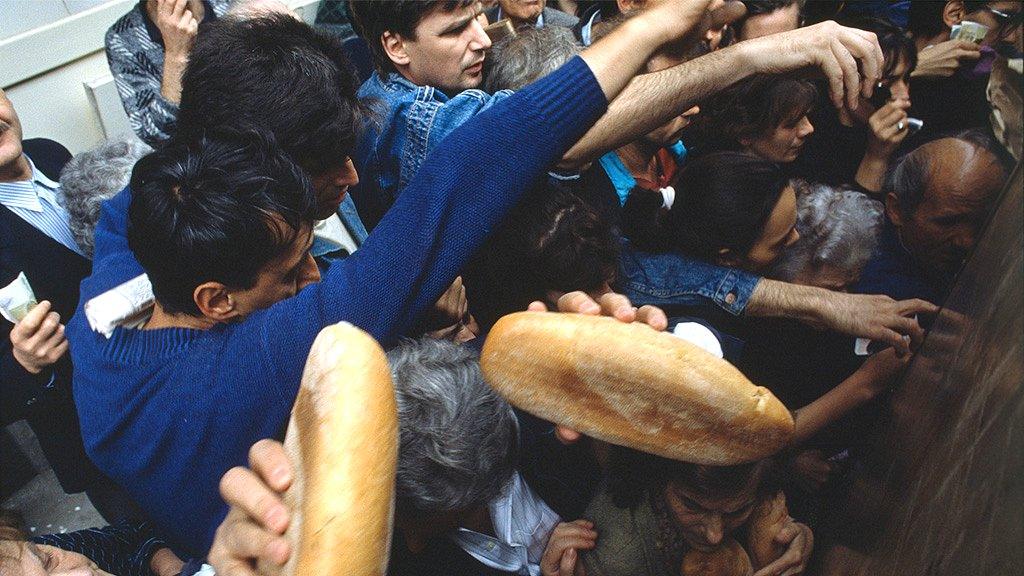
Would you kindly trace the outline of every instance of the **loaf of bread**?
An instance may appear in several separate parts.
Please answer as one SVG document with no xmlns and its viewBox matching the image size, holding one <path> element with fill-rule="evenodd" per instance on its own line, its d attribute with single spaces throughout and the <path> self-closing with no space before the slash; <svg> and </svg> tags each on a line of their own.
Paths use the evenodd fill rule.
<svg viewBox="0 0 1024 576">
<path fill-rule="evenodd" d="M 775 561 L 785 553 L 788 547 L 775 541 L 775 537 L 781 528 L 790 521 L 785 495 L 780 491 L 772 497 L 764 499 L 757 504 L 747 522 L 748 530 L 747 550 L 756 571 Z"/>
<path fill-rule="evenodd" d="M 292 554 L 282 573 L 291 576 L 317 576 L 336 575 L 357 576 L 384 575 L 387 567 L 392 522 L 398 447 L 398 418 L 389 366 L 383 351 L 373 338 L 350 324 L 342 323 L 323 329 L 314 342 L 303 374 L 301 387 L 288 426 L 285 447 L 296 471 L 295 480 L 284 497 L 293 517 L 286 535 L 291 544 Z"/>
<path fill-rule="evenodd" d="M 719 546 L 710 551 L 705 552 L 694 549 L 687 552 L 684 557 L 681 569 L 680 576 L 750 576 L 754 573 L 751 561 L 747 554 L 737 541 L 731 538 L 726 538 Z"/>
<path fill-rule="evenodd" d="M 765 458 L 785 447 L 793 434 L 794 422 L 786 407 L 765 388 L 755 386 L 730 364 L 681 339 L 639 323 L 627 324 L 612 318 L 547 312 L 520 312 L 501 318 L 489 333 L 480 359 L 487 382 L 519 409 L 601 440 L 668 458 L 706 465 L 735 465 Z"/>
</svg>

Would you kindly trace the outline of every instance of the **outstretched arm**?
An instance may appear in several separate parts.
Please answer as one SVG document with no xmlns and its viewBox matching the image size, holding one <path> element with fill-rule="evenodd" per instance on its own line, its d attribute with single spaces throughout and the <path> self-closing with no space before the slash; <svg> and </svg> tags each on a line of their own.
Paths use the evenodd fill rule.
<svg viewBox="0 0 1024 576">
<path fill-rule="evenodd" d="M 869 96 L 879 76 L 884 59 L 873 33 L 841 26 L 831 21 L 809 27 L 741 42 L 662 71 L 636 77 L 609 106 L 607 113 L 565 154 L 559 166 L 565 169 L 578 168 L 606 152 L 636 139 L 701 101 L 739 81 L 756 74 L 779 74 L 810 69 L 817 70 L 828 79 L 832 101 L 838 108 L 844 101 L 855 110 L 861 95 Z M 733 18 L 735 13 L 718 10 L 714 18 Z"/>
</svg>

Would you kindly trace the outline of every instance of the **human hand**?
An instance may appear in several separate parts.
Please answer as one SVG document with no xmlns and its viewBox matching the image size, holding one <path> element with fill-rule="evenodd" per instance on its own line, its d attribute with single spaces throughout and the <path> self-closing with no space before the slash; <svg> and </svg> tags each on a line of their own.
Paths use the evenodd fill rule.
<svg viewBox="0 0 1024 576">
<path fill-rule="evenodd" d="M 757 72 L 767 74 L 781 74 L 811 68 L 820 70 L 828 80 L 830 94 L 833 104 L 840 109 L 845 101 L 850 110 L 859 107 L 859 96 L 870 97 L 883 69 L 884 57 L 874 33 L 838 25 L 834 22 L 828 21 L 795 30 L 748 40 L 737 44 L 737 48 L 747 49 Z"/>
<path fill-rule="evenodd" d="M 787 523 L 782 525 L 775 537 L 775 541 L 782 545 L 788 545 L 786 552 L 775 561 L 756 572 L 753 576 L 788 576 L 802 573 L 805 569 L 813 548 L 813 534 L 810 528 L 803 524 L 791 520 Z"/>
<path fill-rule="evenodd" d="M 166 57 L 180 58 L 187 56 L 193 45 L 198 29 L 198 22 L 192 12 L 187 6 L 189 0 L 157 0 L 157 5 L 155 23 L 163 38 Z"/>
<path fill-rule="evenodd" d="M 813 312 L 812 324 L 845 334 L 883 342 L 893 347 L 898 355 L 902 356 L 917 348 L 924 337 L 924 331 L 912 316 L 919 314 L 935 314 L 938 310 L 938 306 L 920 299 L 897 301 L 887 296 L 879 295 L 848 294 L 823 290 L 826 299 Z M 904 340 L 904 335 L 909 336 L 910 341 Z"/>
<path fill-rule="evenodd" d="M 149 563 L 151 572 L 157 576 L 178 576 L 184 566 L 184 562 L 169 548 L 160 548 L 154 552 Z"/>
<path fill-rule="evenodd" d="M 980 45 L 961 39 L 954 39 L 924 48 L 918 54 L 918 63 L 911 77 L 926 77 L 943 78 L 950 77 L 958 71 L 965 62 L 974 61 L 981 57 Z"/>
<path fill-rule="evenodd" d="M 862 377 L 862 387 L 868 400 L 872 399 L 890 387 L 895 379 L 901 374 L 911 361 L 913 354 L 906 354 L 899 356 L 894 349 L 888 348 L 870 356 L 857 371 Z"/>
<path fill-rule="evenodd" d="M 625 323 L 638 322 L 646 324 L 658 331 L 666 330 L 668 324 L 666 315 L 661 309 L 650 305 L 646 305 L 639 308 L 633 307 L 628 298 L 624 295 L 611 292 L 601 295 L 596 302 L 590 295 L 580 291 L 563 294 L 557 301 L 558 311 L 564 313 L 577 313 L 589 315 L 601 315 L 613 317 Z M 547 311 L 547 307 L 543 302 L 535 301 L 529 305 L 528 310 L 533 311 Z"/>
<path fill-rule="evenodd" d="M 469 311 L 465 288 L 460 275 L 439 299 L 431 310 L 427 312 L 419 324 L 426 335 L 433 338 L 451 340 L 459 343 L 469 341 L 476 337 L 479 331 L 479 327 Z"/>
<path fill-rule="evenodd" d="M 740 19 L 746 14 L 746 9 L 740 0 L 729 0 L 713 10 L 708 9 L 712 2 L 708 0 L 658 0 L 646 3 L 642 13 L 637 17 L 648 29 L 660 31 L 663 44 L 681 41 L 688 44 L 700 40 L 707 30 L 719 29 Z"/>
<path fill-rule="evenodd" d="M 805 491 L 813 494 L 818 492 L 827 481 L 833 470 L 833 464 L 827 460 L 821 450 L 802 450 L 789 460 L 789 466 L 793 472 L 796 483 Z"/>
<path fill-rule="evenodd" d="M 282 537 L 290 521 L 290 514 L 281 497 L 293 480 L 293 469 L 282 443 L 266 439 L 253 444 L 249 453 L 250 468 L 236 467 L 225 473 L 220 482 L 220 493 L 231 508 L 217 531 L 207 559 L 219 576 L 254 576 L 260 573 L 257 568 L 258 561 L 280 566 L 286 563 L 291 553 L 288 541 Z"/>
<path fill-rule="evenodd" d="M 42 301 L 11 329 L 10 338 L 14 359 L 29 373 L 36 374 L 57 362 L 68 351 L 68 343 L 65 336 L 65 327 L 60 322 L 60 315 L 56 312 L 52 312 L 50 302 Z"/>
<path fill-rule="evenodd" d="M 871 133 L 868 145 L 868 152 L 887 157 L 892 154 L 909 133 L 907 121 L 908 117 L 907 111 L 911 105 L 907 100 L 896 100 L 888 102 L 869 117 L 868 122 Z"/>
<path fill-rule="evenodd" d="M 590 550 L 595 547 L 597 535 L 592 523 L 583 519 L 572 522 L 563 522 L 558 524 L 553 531 L 540 561 L 541 572 L 543 576 L 571 576 L 575 575 L 578 556 L 578 550 Z"/>
</svg>

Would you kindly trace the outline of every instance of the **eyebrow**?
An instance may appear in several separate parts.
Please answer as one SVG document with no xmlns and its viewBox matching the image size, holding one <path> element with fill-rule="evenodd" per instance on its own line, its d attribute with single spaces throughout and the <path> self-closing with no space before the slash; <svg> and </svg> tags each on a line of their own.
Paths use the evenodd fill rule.
<svg viewBox="0 0 1024 576">
<path fill-rule="evenodd" d="M 439 34 L 442 35 L 454 32 L 466 27 L 484 11 L 480 8 L 476 10 L 472 15 L 454 22 L 441 30 Z"/>
</svg>

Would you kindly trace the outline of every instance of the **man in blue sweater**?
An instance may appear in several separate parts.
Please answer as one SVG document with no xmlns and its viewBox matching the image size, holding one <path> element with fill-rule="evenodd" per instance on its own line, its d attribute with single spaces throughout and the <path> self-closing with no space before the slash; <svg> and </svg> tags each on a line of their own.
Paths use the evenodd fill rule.
<svg viewBox="0 0 1024 576">
<path fill-rule="evenodd" d="M 364 222 L 372 228 L 416 175 L 426 158 L 459 126 L 513 94 L 505 89 L 492 95 L 480 90 L 485 51 L 492 44 L 483 30 L 480 3 L 472 0 L 445 2 L 371 0 L 352 3 L 353 16 L 368 41 L 377 71 L 359 88 L 358 96 L 376 114 L 356 148 L 353 160 L 363 178 L 351 191 Z M 859 60 L 865 77 L 874 77 L 881 54 L 873 34 L 828 23 L 747 41 L 659 71 L 636 77 L 588 132 L 556 162 L 560 170 L 576 171 L 606 153 L 636 140 L 689 110 L 692 106 L 740 80 L 756 74 L 775 74 L 813 67 L 828 75 L 833 100 L 837 105 L 845 99 L 855 107 L 859 74 L 854 63 Z M 813 287 L 789 284 L 677 257 L 668 257 L 684 274 L 667 275 L 653 266 L 646 270 L 633 259 L 623 271 L 646 280 L 632 283 L 643 303 L 657 305 L 688 305 L 711 302 L 730 315 L 757 317 L 789 317 L 843 333 L 879 339 L 904 347 L 900 334 L 921 335 L 919 326 L 901 316 L 934 309 L 924 301 L 896 302 L 888 298 L 841 294 Z M 701 23 L 702 28 L 721 26 L 744 15 L 741 2 L 729 1 Z M 508 153 L 497 146 L 487 146 L 481 154 L 486 157 Z M 694 41 L 693 33 L 679 42 Z"/>
<path fill-rule="evenodd" d="M 67 328 L 75 365 L 75 394 L 87 451 L 96 464 L 129 491 L 180 551 L 203 556 L 227 508 L 217 495 L 217 481 L 228 468 L 244 463 L 248 447 L 261 438 L 282 435 L 311 343 L 323 326 L 347 320 L 386 344 L 408 327 L 442 292 L 511 206 L 582 135 L 658 47 L 677 39 L 704 16 L 705 1 L 665 0 L 555 73 L 471 120 L 453 133 L 444 151 L 430 157 L 386 218 L 352 257 L 333 263 L 320 281 L 308 255 L 309 229 L 324 195 L 316 195 L 303 173 L 257 132 L 178 143 L 139 162 L 129 189 L 105 205 L 97 226 L 94 271 L 81 285 L 81 303 L 146 271 L 153 282 L 157 303 L 153 316 L 141 330 L 117 328 L 108 340 L 90 330 L 81 306 Z M 326 55 L 292 50 L 283 64 L 329 74 L 334 68 Z M 480 160 L 480 149 L 514 149 L 522 142 L 532 143 L 528 151 Z M 236 59 L 242 68 L 260 59 L 255 52 Z M 355 102 L 355 94 L 338 85 L 345 102 Z M 343 193 L 343 177 L 331 183 Z M 127 232 L 139 260 L 124 240 Z"/>
</svg>

